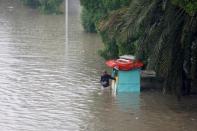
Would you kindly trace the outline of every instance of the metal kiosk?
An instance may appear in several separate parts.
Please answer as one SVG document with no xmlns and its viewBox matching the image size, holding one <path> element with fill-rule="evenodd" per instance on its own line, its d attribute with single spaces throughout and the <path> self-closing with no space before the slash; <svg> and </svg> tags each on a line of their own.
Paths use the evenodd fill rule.
<svg viewBox="0 0 197 131">
<path fill-rule="evenodd" d="M 112 82 L 112 89 L 115 93 L 124 92 L 140 92 L 140 74 L 141 70 L 140 67 L 131 69 L 132 70 L 121 70 L 115 67 L 114 67 L 112 71 L 112 76 L 116 78 L 116 82 L 114 79 Z M 125 56 L 120 56 L 120 59 L 135 60 L 135 57 L 133 56 L 127 55 L 123 55 Z"/>
</svg>

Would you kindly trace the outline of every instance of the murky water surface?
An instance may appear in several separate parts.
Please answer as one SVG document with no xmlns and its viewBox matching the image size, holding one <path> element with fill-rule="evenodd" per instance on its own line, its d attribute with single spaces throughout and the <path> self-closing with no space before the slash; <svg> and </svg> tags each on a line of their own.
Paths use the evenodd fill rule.
<svg viewBox="0 0 197 131">
<path fill-rule="evenodd" d="M 119 94 L 115 96 L 108 90 L 101 90 L 98 82 L 101 71 L 105 68 L 103 60 L 98 56 L 97 51 L 102 46 L 101 41 L 97 35 L 84 33 L 80 25 L 80 9 L 78 0 L 69 0 L 69 24 L 68 28 L 69 34 L 69 43 L 65 44 L 65 19 L 64 15 L 42 15 L 36 11 L 22 5 L 16 0 L 0 0 L 0 130 L 3 131 L 98 131 L 189 131 L 196 131 L 197 127 L 197 104 L 192 104 L 193 102 L 188 102 L 187 98 L 182 103 L 176 103 L 175 98 L 169 97 L 165 98 L 159 93 L 150 91 L 139 94 Z"/>
</svg>

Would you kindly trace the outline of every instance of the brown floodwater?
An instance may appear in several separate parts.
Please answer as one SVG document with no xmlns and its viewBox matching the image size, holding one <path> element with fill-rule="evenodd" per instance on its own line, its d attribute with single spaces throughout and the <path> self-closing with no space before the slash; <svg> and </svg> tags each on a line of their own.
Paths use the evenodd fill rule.
<svg viewBox="0 0 197 131">
<path fill-rule="evenodd" d="M 196 131 L 197 127 L 197 104 L 194 96 L 186 97 L 182 102 L 177 102 L 174 96 L 164 96 L 159 92 L 150 90 L 139 93 L 127 94 L 129 93 L 120 93 L 115 95 L 108 89 L 104 90 L 100 88 L 99 80 L 102 70 L 106 68 L 103 59 L 98 56 L 98 49 L 101 49 L 103 45 L 101 39 L 95 34 L 84 33 L 80 23 L 80 16 L 81 8 L 78 0 L 69 0 L 68 18 L 68 28 L 65 27 L 65 15 L 42 15 L 36 10 L 24 6 L 17 0 L 0 0 L 0 130 L 3 131 Z M 66 40 L 65 30 L 68 30 L 68 43 L 65 42 Z"/>
</svg>

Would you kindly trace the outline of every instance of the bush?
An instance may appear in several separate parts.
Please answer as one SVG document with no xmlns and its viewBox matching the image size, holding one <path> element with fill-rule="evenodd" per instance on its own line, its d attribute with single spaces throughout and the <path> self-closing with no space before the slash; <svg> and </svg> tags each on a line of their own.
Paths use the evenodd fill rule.
<svg viewBox="0 0 197 131">
<path fill-rule="evenodd" d="M 182 8 L 188 13 L 191 15 L 194 15 L 197 11 L 197 1 L 195 0 L 171 0 L 173 4 L 174 3 L 176 5 L 180 6 Z"/>
<path fill-rule="evenodd" d="M 49 13 L 54 13 L 58 14 L 56 13 L 61 13 L 59 10 L 59 8 L 60 4 L 64 1 L 62 0 L 21 0 L 23 3 L 29 6 L 34 8 L 38 8 L 43 12 L 48 14 Z"/>
<path fill-rule="evenodd" d="M 82 24 L 84 28 L 85 31 L 88 32 L 96 32 L 96 24 L 95 26 L 96 22 L 97 21 L 98 21 L 100 16 L 97 14 L 97 16 L 92 13 L 85 8 L 83 8 L 82 11 L 81 18 Z"/>
<path fill-rule="evenodd" d="M 129 2 L 132 0 L 80 0 L 81 4 L 82 5 L 84 9 L 82 11 L 82 15 L 81 20 L 82 18 L 82 24 L 85 30 L 85 31 L 90 32 L 96 32 L 96 26 L 98 22 L 100 19 L 101 18 L 105 16 L 113 10 L 115 10 L 123 6 L 129 5 Z"/>
<path fill-rule="evenodd" d="M 39 0 L 21 0 L 24 4 L 32 7 L 35 8 L 39 6 L 40 6 L 40 4 Z"/>
</svg>

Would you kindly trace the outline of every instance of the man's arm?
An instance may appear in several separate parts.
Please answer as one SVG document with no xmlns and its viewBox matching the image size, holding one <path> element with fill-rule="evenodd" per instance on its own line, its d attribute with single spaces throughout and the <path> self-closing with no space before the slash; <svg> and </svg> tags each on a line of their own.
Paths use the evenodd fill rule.
<svg viewBox="0 0 197 131">
<path fill-rule="evenodd" d="M 117 80 L 115 78 L 110 75 L 109 74 L 109 78 L 113 80 Z"/>
</svg>

